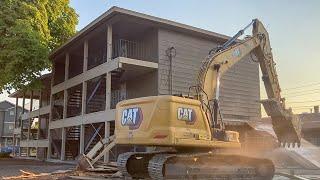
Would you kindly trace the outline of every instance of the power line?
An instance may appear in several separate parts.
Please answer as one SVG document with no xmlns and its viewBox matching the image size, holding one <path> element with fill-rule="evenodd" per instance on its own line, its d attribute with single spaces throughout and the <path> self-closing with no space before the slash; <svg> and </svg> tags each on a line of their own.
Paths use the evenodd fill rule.
<svg viewBox="0 0 320 180">
<path fill-rule="evenodd" d="M 312 106 L 293 106 L 290 108 L 306 108 L 315 107 L 311 105 Z"/>
<path fill-rule="evenodd" d="M 311 83 L 307 84 L 294 87 L 290 88 L 285 88 L 282 90 L 290 90 L 297 89 L 309 86 L 319 85 L 320 83 L 320 82 L 316 82 L 318 83 Z"/>
<path fill-rule="evenodd" d="M 285 92 L 282 94 L 294 94 L 308 92 L 316 91 L 320 91 L 320 89 L 311 89 L 307 90 L 302 90 L 291 92 Z"/>
<path fill-rule="evenodd" d="M 290 104 L 301 103 L 305 103 L 316 102 L 320 102 L 320 100 L 313 100 L 309 101 L 296 101 L 290 102 L 292 101 L 287 101 L 289 105 Z"/>
<path fill-rule="evenodd" d="M 312 93 L 307 93 L 301 94 L 290 96 L 290 95 L 286 97 L 290 97 L 291 98 L 303 96 L 313 94 L 320 94 L 320 92 L 310 92 Z"/>
</svg>

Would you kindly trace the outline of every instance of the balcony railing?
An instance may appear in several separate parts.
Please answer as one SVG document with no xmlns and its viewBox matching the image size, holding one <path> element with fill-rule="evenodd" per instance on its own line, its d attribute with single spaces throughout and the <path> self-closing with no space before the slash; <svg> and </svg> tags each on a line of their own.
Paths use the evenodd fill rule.
<svg viewBox="0 0 320 180">
<path fill-rule="evenodd" d="M 120 57 L 124 57 L 141 60 L 146 59 L 147 55 L 146 49 L 143 43 L 139 42 L 131 41 L 122 39 L 118 39 L 113 42 L 113 49 L 112 56 L 113 58 Z"/>
</svg>

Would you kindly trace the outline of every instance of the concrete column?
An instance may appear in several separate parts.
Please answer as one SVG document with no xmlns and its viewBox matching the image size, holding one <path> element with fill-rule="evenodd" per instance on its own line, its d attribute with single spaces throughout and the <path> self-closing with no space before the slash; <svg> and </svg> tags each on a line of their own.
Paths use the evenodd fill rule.
<svg viewBox="0 0 320 180">
<path fill-rule="evenodd" d="M 61 152 L 61 160 L 65 160 L 65 154 L 66 140 L 66 128 L 62 128 L 62 137 Z"/>
<path fill-rule="evenodd" d="M 106 110 L 109 110 L 111 107 L 111 72 L 108 72 L 106 75 Z"/>
<path fill-rule="evenodd" d="M 80 143 L 79 154 L 83 154 L 85 149 L 85 125 L 83 124 L 81 125 L 80 126 Z"/>
<path fill-rule="evenodd" d="M 110 136 L 110 122 L 105 122 L 105 138 L 109 138 Z M 109 152 L 105 152 L 107 153 L 104 155 L 104 162 L 109 162 Z M 107 146 L 106 144 L 105 147 Z"/>
<path fill-rule="evenodd" d="M 87 71 L 88 67 L 87 69 L 88 65 L 88 40 L 85 40 L 84 43 L 84 53 L 83 68 L 83 72 Z"/>
<path fill-rule="evenodd" d="M 111 61 L 112 57 L 112 25 L 108 25 L 107 28 L 107 61 Z"/>
</svg>

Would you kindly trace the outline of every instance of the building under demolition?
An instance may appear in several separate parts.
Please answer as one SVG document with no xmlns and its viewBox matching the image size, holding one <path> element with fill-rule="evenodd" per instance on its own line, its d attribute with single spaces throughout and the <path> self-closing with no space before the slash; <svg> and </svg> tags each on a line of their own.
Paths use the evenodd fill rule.
<svg viewBox="0 0 320 180">
<path fill-rule="evenodd" d="M 202 61 L 208 54 L 210 50 L 224 43 L 230 37 L 212 32 L 171 21 L 119 8 L 113 7 L 92 22 L 49 56 L 53 66 L 52 73 L 40 78 L 44 83 L 43 89 L 29 92 L 22 92 L 18 91 L 10 96 L 16 98 L 17 106 L 20 98 L 24 108 L 26 100 L 30 101 L 30 112 L 23 112 L 21 116 L 16 114 L 15 120 L 14 139 L 15 143 L 21 142 L 18 156 L 35 157 L 41 159 L 74 160 L 82 153 L 88 152 L 100 139 L 111 136 L 114 132 L 115 106 L 120 100 L 165 94 L 188 94 L 189 87 L 196 84 L 197 75 Z M 221 108 L 224 119 L 232 125 L 240 125 L 244 122 L 257 120 L 261 118 L 260 109 L 259 65 L 249 56 L 237 64 L 222 77 Z M 122 148 L 116 147 L 104 156 L 104 160 L 115 159 L 118 152 L 126 150 Z M 39 108 L 32 107 L 35 103 L 39 104 Z"/>
</svg>

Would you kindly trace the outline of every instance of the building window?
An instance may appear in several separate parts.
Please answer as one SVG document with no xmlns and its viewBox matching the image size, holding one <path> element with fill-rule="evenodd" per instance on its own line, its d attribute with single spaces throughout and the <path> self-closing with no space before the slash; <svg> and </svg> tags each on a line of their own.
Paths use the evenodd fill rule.
<svg viewBox="0 0 320 180">
<path fill-rule="evenodd" d="M 11 117 L 12 116 L 14 115 L 14 111 L 10 111 L 9 113 Z"/>
<path fill-rule="evenodd" d="M 8 128 L 9 130 L 13 130 L 14 127 L 13 124 L 9 125 Z"/>
</svg>

